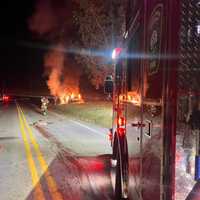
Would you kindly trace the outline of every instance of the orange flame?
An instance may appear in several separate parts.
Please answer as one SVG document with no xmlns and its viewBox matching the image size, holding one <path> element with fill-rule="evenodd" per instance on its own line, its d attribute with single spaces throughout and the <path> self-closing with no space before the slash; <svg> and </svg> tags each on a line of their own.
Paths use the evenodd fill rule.
<svg viewBox="0 0 200 200">
<path fill-rule="evenodd" d="M 133 103 L 135 105 L 140 106 L 141 104 L 141 95 L 138 93 L 134 91 L 132 92 L 128 92 L 127 101 Z"/>
<path fill-rule="evenodd" d="M 81 94 L 76 93 L 72 93 L 70 94 L 67 93 L 63 94 L 59 96 L 60 102 L 60 104 L 67 104 L 71 102 L 83 103 L 84 102 L 81 96 Z"/>
<path fill-rule="evenodd" d="M 124 101 L 132 103 L 135 105 L 140 106 L 141 104 L 141 96 L 138 92 L 134 91 L 130 91 L 132 92 L 128 92 L 127 96 L 125 95 L 120 95 L 119 98 L 120 101 Z"/>
<path fill-rule="evenodd" d="M 58 44 L 55 49 L 50 50 L 45 57 L 45 67 L 46 67 L 49 74 L 47 84 L 49 88 L 52 95 L 59 99 L 61 105 L 62 104 L 66 104 L 70 102 L 76 102 L 80 101 L 83 102 L 82 99 L 81 95 L 79 93 L 79 73 L 76 67 L 72 67 L 69 61 L 69 67 L 65 66 L 67 60 L 63 52 L 59 50 L 63 48 L 63 44 Z"/>
</svg>

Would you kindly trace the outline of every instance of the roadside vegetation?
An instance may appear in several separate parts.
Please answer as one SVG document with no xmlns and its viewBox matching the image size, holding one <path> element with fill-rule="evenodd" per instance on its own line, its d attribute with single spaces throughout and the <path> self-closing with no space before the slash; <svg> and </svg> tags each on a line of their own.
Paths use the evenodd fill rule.
<svg viewBox="0 0 200 200">
<path fill-rule="evenodd" d="M 110 102 L 106 102 L 100 101 L 102 102 L 96 101 L 92 102 L 88 102 L 79 104 L 72 104 L 58 105 L 54 107 L 57 111 L 69 117 L 84 121 L 91 123 L 93 123 L 102 127 L 109 128 L 111 127 L 112 117 L 112 103 Z"/>
</svg>

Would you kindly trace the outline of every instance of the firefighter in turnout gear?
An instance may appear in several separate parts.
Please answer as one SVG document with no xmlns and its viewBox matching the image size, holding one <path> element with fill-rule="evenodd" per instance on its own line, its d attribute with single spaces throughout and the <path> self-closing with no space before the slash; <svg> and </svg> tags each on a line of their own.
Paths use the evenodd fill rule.
<svg viewBox="0 0 200 200">
<path fill-rule="evenodd" d="M 41 110 L 43 115 L 46 115 L 47 114 L 47 110 L 49 102 L 48 98 L 46 97 L 42 97 L 41 100 Z"/>
</svg>

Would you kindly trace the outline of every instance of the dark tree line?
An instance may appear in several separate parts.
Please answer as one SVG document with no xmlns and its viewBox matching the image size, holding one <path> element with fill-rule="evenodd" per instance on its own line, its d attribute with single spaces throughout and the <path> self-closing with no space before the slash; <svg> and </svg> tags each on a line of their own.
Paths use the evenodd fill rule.
<svg viewBox="0 0 200 200">
<path fill-rule="evenodd" d="M 77 8 L 74 12 L 74 16 L 73 20 L 77 28 L 78 33 L 78 37 L 74 42 L 76 46 L 80 47 L 81 51 L 81 55 L 76 56 L 78 62 L 86 67 L 91 82 L 97 89 L 102 86 L 105 78 L 107 74 L 112 74 L 113 70 L 111 59 L 111 53 L 113 48 L 121 44 L 125 27 L 125 0 L 108 0 L 104 1 L 92 0 L 82 0 L 77 4 Z"/>
</svg>

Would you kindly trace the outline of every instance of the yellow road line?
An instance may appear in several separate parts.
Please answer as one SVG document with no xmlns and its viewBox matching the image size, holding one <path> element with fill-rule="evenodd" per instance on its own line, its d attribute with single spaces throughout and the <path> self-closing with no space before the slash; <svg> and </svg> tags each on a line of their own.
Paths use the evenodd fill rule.
<svg viewBox="0 0 200 200">
<path fill-rule="evenodd" d="M 39 180 L 38 174 L 36 168 L 31 151 L 25 130 L 23 122 L 21 117 L 20 112 L 18 105 L 17 106 L 18 116 L 19 118 L 21 134 L 22 136 L 25 148 L 27 159 L 32 179 L 32 183 L 35 190 L 34 194 L 35 198 L 33 199 L 38 199 L 45 200 L 44 195 L 42 191 L 41 186 Z"/>
<path fill-rule="evenodd" d="M 33 145 L 39 161 L 42 171 L 42 173 L 44 173 L 50 193 L 51 193 L 53 200 L 61 200 L 63 199 L 61 194 L 59 193 L 58 188 L 55 181 L 50 173 L 48 169 L 48 166 L 43 156 L 38 143 L 37 142 L 29 125 L 28 124 L 24 114 L 21 108 L 19 106 L 19 110 L 20 109 L 23 121 L 28 132 L 31 140 L 31 142 Z"/>
</svg>

